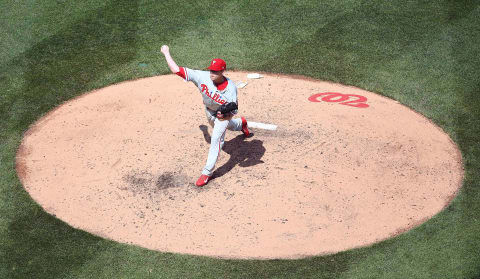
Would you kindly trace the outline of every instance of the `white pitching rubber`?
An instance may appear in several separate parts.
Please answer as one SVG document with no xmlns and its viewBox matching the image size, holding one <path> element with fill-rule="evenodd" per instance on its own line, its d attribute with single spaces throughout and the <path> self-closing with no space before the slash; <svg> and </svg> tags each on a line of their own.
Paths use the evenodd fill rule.
<svg viewBox="0 0 480 279">
<path fill-rule="evenodd" d="M 269 130 L 275 131 L 276 130 L 278 126 L 277 125 L 261 123 L 256 122 L 248 121 L 248 127 L 251 128 L 256 128 L 260 129 Z"/>
</svg>

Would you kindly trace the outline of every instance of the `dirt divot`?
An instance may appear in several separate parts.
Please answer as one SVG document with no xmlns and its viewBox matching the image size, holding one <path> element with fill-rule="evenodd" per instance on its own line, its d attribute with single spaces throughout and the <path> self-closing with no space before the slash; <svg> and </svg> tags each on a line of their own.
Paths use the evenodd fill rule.
<svg viewBox="0 0 480 279">
<path fill-rule="evenodd" d="M 85 94 L 58 107 L 32 125 L 25 135 L 17 155 L 17 172 L 26 190 L 47 211 L 75 227 L 107 238 L 156 250 L 228 258 L 296 258 L 331 253 L 372 244 L 406 231 L 424 222 L 445 208 L 460 188 L 463 176 L 461 157 L 457 147 L 444 132 L 424 117 L 394 101 L 361 89 L 297 77 L 264 74 L 262 79 L 247 80 L 245 72 L 230 72 L 226 75 L 237 82 L 248 81 L 248 86 L 239 90 L 239 114 L 252 121 L 278 125 L 277 131 L 255 130 L 252 138 L 244 138 L 241 133 L 227 132 L 225 144 L 212 181 L 204 189 L 193 186 L 207 158 L 211 129 L 206 122 L 200 95 L 194 86 L 173 75 L 161 76 L 121 83 Z"/>
</svg>

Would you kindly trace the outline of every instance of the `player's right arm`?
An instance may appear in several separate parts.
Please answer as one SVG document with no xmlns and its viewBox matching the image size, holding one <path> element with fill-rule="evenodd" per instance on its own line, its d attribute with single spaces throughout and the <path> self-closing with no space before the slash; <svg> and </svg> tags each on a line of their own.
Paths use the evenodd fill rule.
<svg viewBox="0 0 480 279">
<path fill-rule="evenodd" d="M 169 48 L 166 44 L 161 47 L 161 51 L 164 55 L 171 72 L 181 77 L 185 80 L 187 81 L 191 81 L 196 85 L 198 86 L 199 80 L 200 80 L 199 71 L 189 69 L 185 67 L 179 67 L 170 55 Z"/>
<path fill-rule="evenodd" d="M 167 45 L 163 45 L 161 48 L 161 51 L 164 55 L 169 68 L 170 68 L 171 72 L 175 74 L 179 72 L 180 70 L 179 66 L 176 63 L 171 56 L 169 51 L 169 47 Z"/>
</svg>

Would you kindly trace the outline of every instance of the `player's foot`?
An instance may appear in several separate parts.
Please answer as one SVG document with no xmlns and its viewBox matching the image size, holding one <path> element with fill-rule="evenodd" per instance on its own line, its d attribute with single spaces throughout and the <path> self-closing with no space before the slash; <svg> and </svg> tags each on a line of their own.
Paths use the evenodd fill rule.
<svg viewBox="0 0 480 279">
<path fill-rule="evenodd" d="M 242 131 L 245 136 L 248 137 L 250 136 L 250 133 L 248 129 L 248 125 L 246 120 L 245 117 L 241 117 L 242 123 Z"/>
<path fill-rule="evenodd" d="M 202 174 L 198 180 L 197 179 L 196 186 L 201 187 L 207 184 L 210 179 L 210 176 L 209 176 Z"/>
</svg>

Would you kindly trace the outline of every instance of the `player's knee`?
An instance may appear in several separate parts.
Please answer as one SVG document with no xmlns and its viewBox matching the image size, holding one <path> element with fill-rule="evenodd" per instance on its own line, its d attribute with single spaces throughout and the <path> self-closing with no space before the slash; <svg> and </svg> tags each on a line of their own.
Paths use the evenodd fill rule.
<svg viewBox="0 0 480 279">
<path fill-rule="evenodd" d="M 221 135 L 217 135 L 213 134 L 211 137 L 211 141 L 212 143 L 215 142 L 219 142 L 221 139 Z"/>
</svg>

